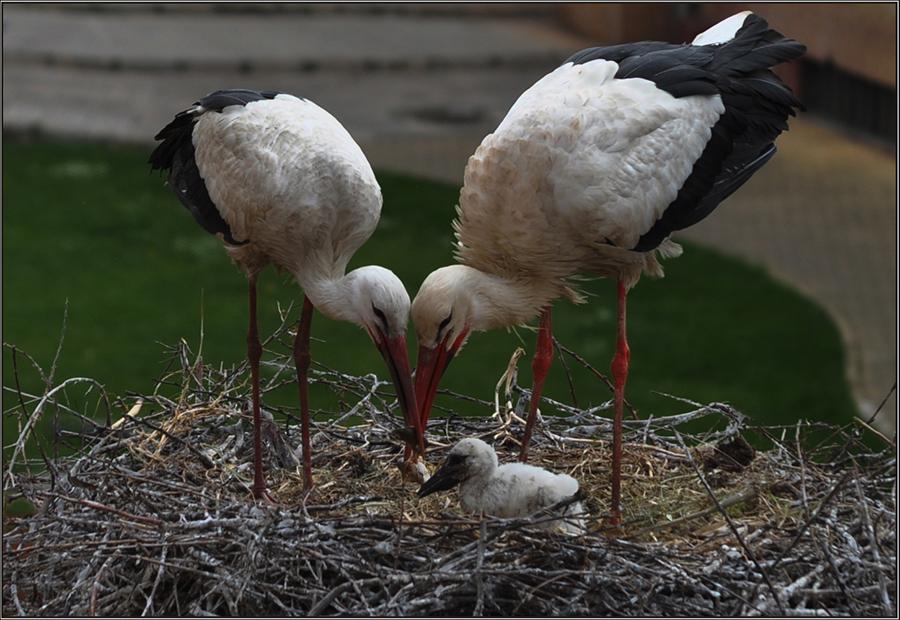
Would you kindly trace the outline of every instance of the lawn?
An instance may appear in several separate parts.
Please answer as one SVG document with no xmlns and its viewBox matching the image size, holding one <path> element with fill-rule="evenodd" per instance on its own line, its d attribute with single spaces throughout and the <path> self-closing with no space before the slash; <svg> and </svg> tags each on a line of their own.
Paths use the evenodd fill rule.
<svg viewBox="0 0 900 620">
<path fill-rule="evenodd" d="M 96 379 L 115 395 L 152 392 L 169 356 L 166 347 L 183 340 L 208 363 L 230 365 L 241 362 L 246 355 L 247 301 L 246 279 L 228 259 L 218 240 L 201 230 L 146 163 L 149 150 L 63 142 L 5 142 L 3 148 L 3 341 L 27 353 L 49 372 L 60 342 L 65 308 L 68 303 L 65 336 L 55 373 L 56 382 L 76 375 Z M 626 396 L 644 418 L 686 411 L 690 405 L 654 393 L 663 392 L 701 402 L 726 402 L 763 423 L 785 424 L 800 419 L 845 423 L 856 411 L 844 374 L 843 350 L 837 329 L 821 308 L 759 269 L 703 248 L 686 244 L 684 256 L 665 262 L 666 278 L 643 280 L 629 293 L 628 326 L 632 354 Z M 413 296 L 419 284 L 432 269 L 452 262 L 452 227 L 458 188 L 382 172 L 385 209 L 377 232 L 352 260 L 350 268 L 377 262 L 395 271 Z M 582 283 L 590 302 L 582 307 L 559 301 L 553 308 L 556 339 L 606 374 L 615 345 L 615 286 L 611 281 L 595 280 Z M 476 333 L 446 373 L 442 387 L 489 402 L 514 350 L 520 345 L 531 355 L 536 335 L 530 329 Z M 316 315 L 313 322 L 313 359 L 345 373 L 387 375 L 382 359 L 361 329 Z M 260 278 L 261 334 L 269 334 L 280 325 L 279 307 L 299 317 L 300 289 L 289 278 L 269 269 Z M 579 407 L 608 401 L 610 390 L 586 370 L 568 358 Z M 556 360 L 543 394 L 566 403 L 573 402 L 565 371 Z M 40 377 L 19 359 L 20 381 L 25 392 L 42 393 Z M 486 414 L 485 408 L 440 395 L 436 404 L 471 414 Z M 338 397 L 322 388 L 312 393 L 313 407 L 334 411 Z M 12 352 L 4 347 L 3 386 L 14 386 Z M 530 357 L 520 361 L 519 384 L 530 386 Z M 268 397 L 293 405 L 297 397 L 294 387 Z M 16 409 L 16 397 L 6 389 L 3 398 L 4 413 Z M 416 355 L 413 329 L 409 336 L 411 357 Z M 12 428 L 4 422 L 4 446 Z"/>
</svg>

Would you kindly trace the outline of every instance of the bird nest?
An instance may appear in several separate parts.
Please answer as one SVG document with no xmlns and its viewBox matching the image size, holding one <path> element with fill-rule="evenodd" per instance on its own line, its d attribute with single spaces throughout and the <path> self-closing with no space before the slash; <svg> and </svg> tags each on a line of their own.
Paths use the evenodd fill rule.
<svg viewBox="0 0 900 620">
<path fill-rule="evenodd" d="M 245 368 L 217 371 L 191 362 L 183 345 L 175 357 L 182 367 L 167 378 L 180 386 L 178 399 L 141 395 L 117 421 L 93 422 L 83 415 L 91 398 L 109 413 L 112 408 L 97 382 L 73 378 L 35 398 L 19 393 L 20 436 L 4 469 L 6 501 L 22 495 L 36 507 L 29 515 L 4 518 L 3 614 L 46 616 L 229 615 L 470 615 L 597 616 L 815 615 L 890 616 L 896 615 L 896 460 L 893 444 L 872 452 L 860 439 L 872 431 L 860 423 L 840 429 L 814 424 L 761 428 L 727 405 L 686 406 L 690 411 L 674 417 L 624 421 L 622 524 L 613 528 L 608 522 L 611 422 L 596 409 L 579 410 L 546 400 L 563 415 L 541 418 L 529 452 L 531 462 L 580 480 L 580 498 L 588 513 L 585 531 L 573 535 L 534 526 L 552 515 L 505 519 L 460 514 L 455 492 L 418 499 L 415 485 L 401 480 L 399 465 L 404 446 L 396 434 L 400 419 L 388 385 L 372 375 L 359 378 L 322 368 L 310 378 L 342 393 L 349 410 L 313 423 L 315 491 L 306 497 L 294 447 L 300 444 L 296 427 L 266 422 L 265 469 L 276 506 L 255 502 L 252 495 L 252 438 Z M 529 395 L 508 371 L 490 417 L 468 418 L 452 415 L 429 422 L 429 467 L 433 470 L 458 438 L 478 436 L 497 447 L 501 462 L 513 460 L 522 431 L 521 410 Z M 36 420 L 64 410 L 86 423 L 77 434 L 60 430 L 50 443 L 34 433 Z M 39 444 L 41 458 L 25 459 L 25 443 Z M 76 444 L 74 455 L 54 454 L 62 443 Z M 686 433 L 685 423 L 706 427 L 701 435 Z M 750 446 L 760 439 L 773 447 L 759 453 Z"/>
</svg>

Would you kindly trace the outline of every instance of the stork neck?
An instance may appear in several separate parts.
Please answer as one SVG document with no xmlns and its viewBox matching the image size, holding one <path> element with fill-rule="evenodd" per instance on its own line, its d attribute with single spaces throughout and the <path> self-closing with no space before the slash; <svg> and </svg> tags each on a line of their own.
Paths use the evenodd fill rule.
<svg viewBox="0 0 900 620">
<path fill-rule="evenodd" d="M 401 281 L 388 269 L 374 264 L 356 269 L 345 275 L 298 280 L 311 302 L 325 315 L 336 320 L 352 322 L 365 328 L 371 333 L 373 328 L 381 332 L 385 337 L 392 338 L 403 336 L 406 332 L 410 306 L 409 297 Z"/>
<path fill-rule="evenodd" d="M 462 267 L 469 270 L 466 286 L 470 289 L 474 307 L 474 321 L 472 328 L 477 331 L 485 331 L 500 327 L 524 324 L 539 314 L 542 308 L 560 295 L 553 287 L 522 279 L 510 278 L 480 271 L 470 267 Z"/>
<path fill-rule="evenodd" d="M 345 275 L 334 278 L 321 278 L 305 281 L 297 278 L 304 292 L 316 308 L 323 314 L 328 317 L 336 320 L 353 322 L 359 324 L 361 320 L 352 301 L 358 276 L 357 269 Z"/>
</svg>

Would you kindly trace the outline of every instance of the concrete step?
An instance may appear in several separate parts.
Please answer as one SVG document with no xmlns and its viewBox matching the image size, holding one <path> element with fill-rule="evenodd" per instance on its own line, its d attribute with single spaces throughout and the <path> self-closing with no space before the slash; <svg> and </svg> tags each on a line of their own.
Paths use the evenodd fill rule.
<svg viewBox="0 0 900 620">
<path fill-rule="evenodd" d="M 270 15 L 275 14 L 333 14 L 469 16 L 473 17 L 534 18 L 552 17 L 559 8 L 552 3 L 490 3 L 486 2 L 446 3 L 429 2 L 419 3 L 268 3 L 262 2 L 230 3 L 200 3 L 177 2 L 173 3 L 65 3 L 50 5 L 30 5 L 29 10 L 44 10 L 105 13 L 209 13 Z"/>
<path fill-rule="evenodd" d="M 262 70 L 337 70 L 420 69 L 538 65 L 552 67 L 583 46 L 583 40 L 558 30 L 555 23 L 535 19 L 459 16 L 403 12 L 372 14 L 326 10 L 240 13 L 211 10 L 171 8 L 163 11 L 128 9 L 36 10 L 20 6 L 4 8 L 3 62 L 134 70 L 202 70 L 237 68 L 247 72 Z"/>
</svg>

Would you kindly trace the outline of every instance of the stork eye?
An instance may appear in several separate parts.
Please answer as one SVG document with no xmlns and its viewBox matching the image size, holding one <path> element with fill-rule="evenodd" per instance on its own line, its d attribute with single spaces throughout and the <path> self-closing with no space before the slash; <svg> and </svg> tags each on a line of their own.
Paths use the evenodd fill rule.
<svg viewBox="0 0 900 620">
<path fill-rule="evenodd" d="M 373 303 L 372 308 L 373 312 L 382 324 L 382 325 L 387 330 L 388 324 L 387 318 L 385 313 Z"/>
<path fill-rule="evenodd" d="M 451 312 L 446 318 L 442 320 L 440 324 L 439 323 L 438 334 L 439 334 L 448 326 L 452 318 L 452 310 Z"/>
</svg>

